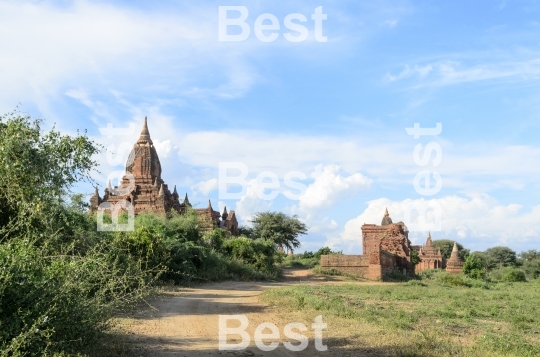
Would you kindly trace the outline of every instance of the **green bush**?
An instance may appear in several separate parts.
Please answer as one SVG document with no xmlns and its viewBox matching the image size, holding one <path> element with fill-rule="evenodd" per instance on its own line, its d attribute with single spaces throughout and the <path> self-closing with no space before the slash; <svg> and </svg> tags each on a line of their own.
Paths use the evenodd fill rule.
<svg viewBox="0 0 540 357">
<path fill-rule="evenodd" d="M 313 271 L 316 275 L 317 274 L 333 276 L 338 276 L 345 275 L 345 274 L 338 270 L 333 268 L 329 269 L 323 269 L 319 267 L 321 266 L 318 266 L 313 269 Z"/>
<path fill-rule="evenodd" d="M 218 251 L 222 249 L 223 243 L 226 238 L 226 234 L 224 230 L 222 229 L 216 228 L 218 229 L 215 229 L 211 232 L 203 236 L 203 241 L 209 246 L 213 249 Z"/>
<path fill-rule="evenodd" d="M 522 282 L 527 281 L 526 276 L 524 271 L 514 267 L 503 267 L 498 269 L 490 271 L 489 276 L 490 280 L 502 282 Z"/>
<path fill-rule="evenodd" d="M 461 274 L 453 274 L 444 272 L 444 273 L 437 274 L 436 278 L 436 282 L 442 285 L 471 287 L 471 283 L 465 279 L 463 275 Z"/>
<path fill-rule="evenodd" d="M 509 268 L 504 271 L 501 281 L 506 282 L 525 282 L 527 281 L 526 276 L 524 271 L 519 269 L 513 268 Z"/>
<path fill-rule="evenodd" d="M 233 239 L 226 240 L 223 245 L 223 250 L 232 257 L 242 261 L 260 271 L 270 273 L 275 273 L 277 269 L 275 265 L 275 258 L 276 252 L 274 243 L 268 240 L 258 239 L 253 240 L 245 237 L 241 237 Z"/>
<path fill-rule="evenodd" d="M 400 271 L 394 270 L 396 271 L 390 272 L 392 273 L 387 274 L 383 277 L 383 281 L 394 281 L 403 282 L 411 280 L 411 277 L 408 276 L 404 274 Z"/>
<path fill-rule="evenodd" d="M 525 272 L 527 276 L 531 281 L 540 277 L 540 259 L 534 259 L 536 260 L 525 261 L 523 264 L 522 268 Z"/>
<path fill-rule="evenodd" d="M 486 275 L 486 271 L 484 267 L 484 261 L 477 255 L 473 253 L 467 257 L 464 263 L 463 269 L 463 273 L 470 278 L 475 279 L 485 279 Z"/>
<path fill-rule="evenodd" d="M 419 272 L 417 275 L 420 279 L 424 279 L 429 280 L 433 279 L 438 275 L 442 273 L 445 273 L 445 271 L 441 269 L 427 269 Z"/>
<path fill-rule="evenodd" d="M 138 260 L 119 250 L 110 243 L 104 242 L 89 249 L 84 256 L 68 250 L 54 255 L 26 240 L 20 240 L 0 245 L 0 298 L 2 305 L 0 312 L 0 355 L 13 356 L 53 354 L 55 352 L 75 352 L 90 346 L 96 342 L 100 332 L 107 327 L 107 322 L 115 310 L 128 307 L 136 302 L 148 292 L 148 287 L 160 273 L 144 269 Z"/>
<path fill-rule="evenodd" d="M 319 264 L 320 260 L 313 257 L 313 253 L 311 253 L 311 257 L 306 259 L 304 254 L 299 254 L 291 255 L 284 257 L 283 262 L 282 260 L 281 266 L 287 268 L 295 267 L 300 268 L 312 268 Z M 306 256 L 310 256 L 309 254 Z"/>
</svg>

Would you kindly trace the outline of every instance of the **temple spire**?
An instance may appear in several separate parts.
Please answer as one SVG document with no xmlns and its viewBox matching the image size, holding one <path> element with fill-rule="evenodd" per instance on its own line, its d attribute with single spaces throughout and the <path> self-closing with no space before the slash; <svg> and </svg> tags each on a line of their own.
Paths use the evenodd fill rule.
<svg viewBox="0 0 540 357">
<path fill-rule="evenodd" d="M 457 254 L 459 254 L 457 243 L 458 242 L 454 242 L 454 245 L 452 251 L 452 255 L 454 255 L 454 253 Z"/>
<path fill-rule="evenodd" d="M 143 142 L 149 142 L 151 145 L 152 143 L 152 139 L 151 141 L 150 134 L 148 128 L 147 121 L 147 117 L 145 117 L 143 127 L 139 138 L 138 143 Z"/>
<path fill-rule="evenodd" d="M 210 199 L 208 201 L 208 205 L 207 209 L 211 211 L 213 210 Z"/>
<path fill-rule="evenodd" d="M 228 214 L 226 206 L 225 205 L 224 210 L 222 216 L 222 220 L 226 220 L 228 216 Z"/>
<path fill-rule="evenodd" d="M 161 184 L 160 189 L 158 195 L 159 196 L 164 196 L 163 184 Z"/>
<path fill-rule="evenodd" d="M 109 179 L 107 189 L 109 192 L 110 193 L 112 193 L 112 189 L 111 182 Z"/>
<path fill-rule="evenodd" d="M 186 192 L 185 198 L 183 203 L 189 205 L 190 205 L 189 198 L 188 200 L 188 195 Z"/>
<path fill-rule="evenodd" d="M 392 224 L 392 221 L 389 215 L 387 207 L 385 210 L 385 213 L 381 223 L 381 226 L 383 226 L 387 225 Z"/>
<path fill-rule="evenodd" d="M 97 186 L 95 186 L 94 196 L 97 197 L 99 197 L 99 194 Z"/>
<path fill-rule="evenodd" d="M 432 239 L 430 233 L 431 232 L 428 232 L 428 236 L 426 242 L 426 246 L 433 246 Z"/>
<path fill-rule="evenodd" d="M 177 188 L 176 190 L 176 185 L 174 185 L 173 196 L 174 196 L 178 197 Z"/>
</svg>

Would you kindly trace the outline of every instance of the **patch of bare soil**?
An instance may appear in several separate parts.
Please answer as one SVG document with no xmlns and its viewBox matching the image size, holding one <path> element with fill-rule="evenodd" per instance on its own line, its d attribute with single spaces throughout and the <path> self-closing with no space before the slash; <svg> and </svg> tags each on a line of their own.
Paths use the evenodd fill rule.
<svg viewBox="0 0 540 357">
<path fill-rule="evenodd" d="M 170 288 L 163 294 L 148 301 L 148 305 L 142 306 L 133 316 L 118 319 L 118 325 L 124 334 L 128 336 L 126 344 L 131 356 L 177 356 L 184 357 L 207 356 L 310 356 L 314 355 L 335 356 L 348 356 L 349 354 L 332 346 L 344 345 L 347 341 L 325 341 L 323 332 L 323 343 L 329 346 L 328 352 L 320 352 L 315 349 L 314 336 L 310 325 L 312 321 L 298 321 L 305 324 L 309 330 L 302 333 L 309 338 L 308 348 L 300 352 L 292 352 L 285 348 L 283 342 L 290 341 L 283 333 L 285 325 L 292 322 L 275 308 L 261 302 L 258 297 L 265 288 L 299 283 L 318 284 L 339 284 L 348 283 L 365 284 L 361 282 L 344 281 L 341 277 L 316 276 L 306 269 L 286 269 L 284 273 L 284 281 L 275 283 L 241 282 L 228 282 L 205 284 L 192 288 Z M 248 318 L 249 324 L 246 330 L 251 338 L 251 343 L 247 349 L 239 351 L 220 351 L 218 343 L 219 329 L 219 315 L 244 315 Z M 269 352 L 261 351 L 253 341 L 254 332 L 257 326 L 265 321 L 277 325 L 280 332 L 280 338 L 265 340 L 266 345 L 275 340 L 279 343 L 279 347 Z M 241 341 L 240 335 L 229 335 L 227 342 L 233 344 Z M 229 321 L 228 327 L 239 327 L 240 321 Z M 299 344 L 294 340 L 290 340 L 292 344 Z"/>
</svg>

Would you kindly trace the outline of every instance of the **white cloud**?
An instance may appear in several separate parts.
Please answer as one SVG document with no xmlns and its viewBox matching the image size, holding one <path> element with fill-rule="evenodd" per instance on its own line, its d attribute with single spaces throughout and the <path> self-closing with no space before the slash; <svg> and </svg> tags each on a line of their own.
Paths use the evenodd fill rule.
<svg viewBox="0 0 540 357">
<path fill-rule="evenodd" d="M 4 85 L 0 88 L 1 105 L 10 109 L 19 101 L 36 104 L 42 113 L 52 118 L 55 112 L 49 109 L 51 102 L 60 100 L 59 94 L 67 91 L 66 95 L 84 102 L 88 97 L 85 92 L 93 94 L 97 92 L 110 94 L 111 90 L 134 92 L 134 87 L 139 91 L 150 91 L 154 98 L 165 93 L 180 93 L 184 96 L 216 96 L 229 98 L 243 95 L 252 86 L 257 75 L 243 58 L 245 53 L 250 53 L 253 46 L 261 45 L 258 41 L 247 41 L 235 47 L 235 51 L 224 51 L 223 44 L 217 42 L 217 28 L 216 9 L 212 4 L 199 4 L 195 7 L 184 7 L 180 10 L 171 8 L 148 11 L 132 7 L 84 0 L 79 0 L 60 5 L 50 1 L 9 1 L 0 3 L 0 45 L 2 52 L 0 59 L 0 76 Z M 219 73 L 218 80 L 205 83 L 207 87 L 196 85 L 201 74 L 206 75 L 213 71 Z"/>
<path fill-rule="evenodd" d="M 396 75 L 392 75 L 388 73 L 384 76 L 385 81 L 392 82 L 408 78 L 415 76 L 422 78 L 428 75 L 434 69 L 433 65 L 429 64 L 424 66 L 416 65 L 413 66 L 407 65 L 404 66 L 403 70 Z"/>
<path fill-rule="evenodd" d="M 418 86 L 440 86 L 471 82 L 494 80 L 532 80 L 540 78 L 540 58 L 534 58 L 530 59 L 523 59 L 511 61 L 506 60 L 502 60 L 495 62 L 491 59 L 486 59 L 483 64 L 473 65 L 469 65 L 463 61 L 449 60 L 444 60 L 422 65 L 417 64 L 413 65 L 405 65 L 399 73 L 395 75 L 388 73 L 384 76 L 383 80 L 387 82 L 394 82 L 413 78 L 417 79 Z"/>
<path fill-rule="evenodd" d="M 431 200 L 417 199 L 408 199 L 401 201 L 393 201 L 386 198 L 379 199 L 368 202 L 368 207 L 357 217 L 347 222 L 341 235 L 327 241 L 328 245 L 346 247 L 346 250 L 360 252 L 362 243 L 361 226 L 365 223 L 380 224 L 386 206 L 393 221 L 404 221 L 405 211 L 411 205 L 428 202 L 438 203 L 442 209 L 441 220 L 441 231 L 431 233 L 434 239 L 446 238 L 459 240 L 462 244 L 475 250 L 500 245 L 519 247 L 528 243 L 537 242 L 540 235 L 540 205 L 532 207 L 530 211 L 524 211 L 521 205 L 515 204 L 501 204 L 494 198 L 485 194 L 466 197 L 461 197 L 454 195 Z M 426 232 L 411 232 L 409 235 L 413 244 L 424 244 Z M 406 226 L 412 223 L 405 221 Z"/>
<path fill-rule="evenodd" d="M 153 140 L 154 147 L 155 147 L 159 157 L 162 158 L 167 158 L 168 155 L 171 150 L 171 141 L 169 140 L 161 141 L 157 140 Z"/>
<path fill-rule="evenodd" d="M 197 193 L 200 193 L 206 196 L 210 194 L 210 193 L 218 188 L 218 179 L 214 178 L 208 180 L 199 182 L 195 185 L 191 186 L 192 190 L 193 190 Z"/>
<path fill-rule="evenodd" d="M 372 180 L 368 178 L 360 173 L 356 173 L 352 175 L 345 177 L 339 174 L 341 167 L 335 164 L 323 166 L 321 164 L 316 167 L 315 173 L 314 171 L 311 176 L 314 180 L 307 188 L 303 195 L 301 195 L 299 205 L 300 210 L 310 211 L 314 209 L 324 208 L 328 208 L 343 200 L 365 192 L 371 187 Z"/>
<path fill-rule="evenodd" d="M 397 20 L 387 20 L 383 22 L 382 25 L 383 26 L 390 28 L 393 28 L 397 26 L 398 22 Z"/>
<path fill-rule="evenodd" d="M 258 212 L 262 212 L 270 210 L 273 202 L 272 200 L 265 200 L 260 198 L 259 195 L 260 192 L 264 191 L 264 187 L 262 183 L 255 179 L 249 181 L 247 187 L 245 195 L 242 196 L 239 201 L 236 202 L 236 206 L 235 211 L 238 217 L 242 224 L 249 224 L 249 222 L 252 218 L 254 214 Z"/>
<path fill-rule="evenodd" d="M 414 164 L 413 151 L 416 144 L 405 132 L 404 127 L 402 132 L 394 130 L 386 132 L 395 139 L 390 143 L 375 142 L 367 135 L 352 137 L 326 136 L 322 137 L 247 131 L 238 130 L 234 132 L 199 131 L 181 134 L 183 139 L 178 145 L 178 153 L 181 160 L 189 164 L 217 169 L 220 162 L 238 161 L 248 166 L 250 173 L 250 178 L 265 170 L 275 172 L 281 180 L 290 171 L 301 171 L 308 175 L 317 164 L 329 165 L 337 164 L 346 172 L 361 172 L 365 175 L 388 187 L 401 187 L 405 184 L 412 188 L 412 180 L 418 172 L 427 169 Z M 540 147 L 532 146 L 508 146 L 495 143 L 478 143 L 457 146 L 441 138 L 437 138 L 443 149 L 442 163 L 435 169 L 443 177 L 443 188 L 482 192 L 503 188 L 517 189 L 536 184 L 536 179 L 540 174 Z"/>
</svg>

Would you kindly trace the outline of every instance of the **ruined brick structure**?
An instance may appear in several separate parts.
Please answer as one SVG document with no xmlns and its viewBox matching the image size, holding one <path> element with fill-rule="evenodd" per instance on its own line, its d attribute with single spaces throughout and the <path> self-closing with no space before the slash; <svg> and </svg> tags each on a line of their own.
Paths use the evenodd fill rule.
<svg viewBox="0 0 540 357">
<path fill-rule="evenodd" d="M 399 271 L 408 275 L 414 275 L 414 266 L 412 263 L 412 249 L 411 244 L 408 238 L 408 232 L 407 228 L 403 222 L 393 223 L 388 213 L 388 210 L 386 210 L 380 226 L 373 224 L 364 224 L 361 228 L 363 240 L 363 255 L 325 255 L 321 256 L 321 268 L 326 269 L 335 269 L 347 273 L 360 276 L 374 280 L 380 279 L 385 275 L 395 271 Z"/>
<path fill-rule="evenodd" d="M 126 173 L 119 185 L 112 188 L 109 180 L 102 199 L 96 187 L 94 194 L 90 199 L 90 212 L 96 212 L 100 204 L 107 202 L 113 205 L 125 200 L 132 203 L 135 215 L 147 211 L 163 214 L 173 211 L 183 214 L 188 208 L 192 208 L 186 192 L 185 199 L 181 203 L 175 185 L 172 193 L 161 177 L 162 170 L 158 155 L 151 139 L 147 124 L 147 118 L 145 118 L 141 133 L 126 162 Z M 221 215 L 218 211 L 214 211 L 209 199 L 208 207 L 195 210 L 200 219 L 200 226 L 203 232 L 209 231 L 220 227 L 230 232 L 234 235 L 238 235 L 238 224 L 234 211 L 229 212 L 226 224 L 221 221 Z"/>
<path fill-rule="evenodd" d="M 238 228 L 238 222 L 236 218 L 235 211 L 233 210 L 229 213 L 228 214 L 227 209 L 228 208 L 224 207 L 224 211 L 221 217 L 222 219 L 220 225 L 220 227 L 226 230 L 231 232 L 232 235 L 237 236 L 239 235 Z"/>
<path fill-rule="evenodd" d="M 415 267 L 416 272 L 429 269 L 444 269 L 446 266 L 446 261 L 443 257 L 440 251 L 434 247 L 430 233 L 429 232 L 425 245 L 421 246 L 412 246 L 418 251 L 418 255 L 421 260 Z"/>
<path fill-rule="evenodd" d="M 459 255 L 458 247 L 456 242 L 454 242 L 453 250 L 452 251 L 451 256 L 448 260 L 446 264 L 446 271 L 449 273 L 458 274 L 462 272 L 463 267 L 463 263 Z"/>
</svg>

